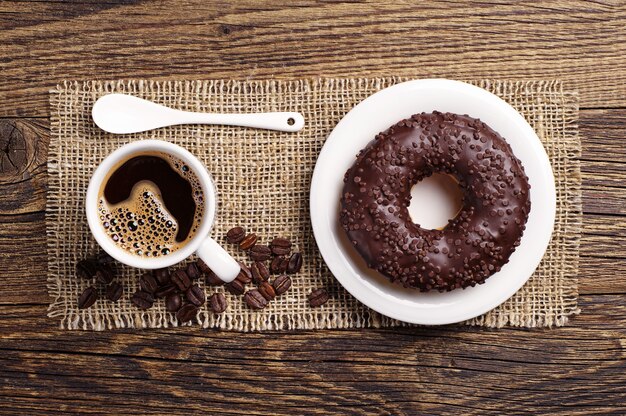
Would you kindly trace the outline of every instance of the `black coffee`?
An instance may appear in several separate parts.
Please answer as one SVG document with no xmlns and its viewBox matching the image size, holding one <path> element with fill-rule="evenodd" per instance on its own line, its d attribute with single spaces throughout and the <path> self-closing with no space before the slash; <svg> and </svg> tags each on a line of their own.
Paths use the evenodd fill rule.
<svg viewBox="0 0 626 416">
<path fill-rule="evenodd" d="M 166 255 L 180 248 L 196 234 L 204 209 L 204 200 L 201 186 L 196 175 L 183 161 L 163 153 L 148 153 L 130 158 L 113 170 L 100 190 L 99 207 L 100 219 L 103 227 L 114 242 L 127 251 L 138 256 L 153 257 Z"/>
</svg>

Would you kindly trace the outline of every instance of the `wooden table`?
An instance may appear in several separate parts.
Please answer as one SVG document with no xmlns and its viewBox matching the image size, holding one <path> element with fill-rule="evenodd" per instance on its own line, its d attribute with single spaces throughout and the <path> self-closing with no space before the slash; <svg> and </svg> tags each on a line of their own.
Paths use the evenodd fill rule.
<svg viewBox="0 0 626 416">
<path fill-rule="evenodd" d="M 626 413 L 626 305 L 626 9 L 620 0 L 587 2 L 545 1 L 513 5 L 503 2 L 364 2 L 241 2 L 181 1 L 169 4 L 121 0 L 65 2 L 66 1 L 1 1 L 0 7 L 0 224 L 0 411 L 7 414 L 80 413 L 329 414 L 463 414 L 544 413 L 557 414 Z M 491 330 L 452 326 L 435 328 L 244 334 L 190 329 L 104 332 L 69 332 L 59 330 L 55 321 L 47 318 L 46 259 L 44 215 L 46 203 L 46 155 L 49 138 L 48 90 L 62 79 L 126 78 L 189 79 L 417 74 L 423 77 L 518 79 L 561 79 L 581 93 L 580 132 L 583 144 L 584 231 L 580 270 L 580 314 L 565 328 L 540 330 L 510 329 Z"/>
</svg>

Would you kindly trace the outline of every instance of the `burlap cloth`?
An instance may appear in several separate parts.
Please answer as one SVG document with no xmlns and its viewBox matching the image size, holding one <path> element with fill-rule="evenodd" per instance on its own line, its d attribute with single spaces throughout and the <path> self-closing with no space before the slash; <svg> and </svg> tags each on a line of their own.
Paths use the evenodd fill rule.
<svg viewBox="0 0 626 416">
<path fill-rule="evenodd" d="M 61 328 L 95 330 L 129 327 L 150 328 L 177 326 L 176 318 L 165 310 L 162 300 L 145 313 L 130 304 L 129 295 L 136 289 L 136 278 L 142 271 L 122 267 L 119 279 L 125 286 L 124 297 L 116 304 L 101 299 L 89 310 L 79 310 L 76 305 L 79 294 L 92 283 L 75 277 L 75 262 L 97 252 L 97 246 L 89 231 L 84 211 L 84 198 L 91 174 L 104 157 L 123 144 L 147 138 L 171 141 L 188 149 L 202 160 L 215 179 L 221 201 L 212 235 L 220 241 L 230 227 L 242 225 L 264 237 L 288 236 L 304 254 L 305 262 L 301 272 L 293 280 L 292 288 L 263 311 L 253 311 L 246 307 L 242 298 L 226 294 L 230 306 L 224 314 L 215 315 L 204 305 L 193 323 L 202 327 L 244 331 L 263 330 L 384 327 L 404 324 L 380 315 L 361 304 L 342 288 L 329 272 L 317 250 L 309 220 L 309 186 L 316 158 L 325 140 L 338 121 L 355 105 L 378 90 L 406 80 L 402 78 L 374 78 L 370 79 L 311 79 L 301 80 L 156 82 L 152 81 L 66 82 L 51 91 L 51 140 L 48 161 L 49 187 L 47 207 L 48 289 L 53 300 L 49 308 L 49 316 L 60 320 Z M 565 90 L 560 82 L 502 82 L 480 81 L 474 83 L 500 96 L 522 113 L 541 138 L 550 158 L 556 179 L 558 212 L 552 241 L 538 269 L 524 287 L 499 307 L 465 324 L 488 327 L 515 326 L 528 327 L 562 326 L 577 311 L 577 279 L 581 225 L 581 180 L 579 163 L 580 145 L 577 131 L 578 95 Z M 184 125 L 131 135 L 109 135 L 95 126 L 90 115 L 96 98 L 111 92 L 128 93 L 184 110 L 227 113 L 294 110 L 301 112 L 306 120 L 305 128 L 296 134 L 233 127 Z M 317 287 L 325 287 L 331 295 L 330 302 L 314 310 L 307 305 L 307 294 Z M 207 293 L 224 289 L 207 287 Z"/>
</svg>

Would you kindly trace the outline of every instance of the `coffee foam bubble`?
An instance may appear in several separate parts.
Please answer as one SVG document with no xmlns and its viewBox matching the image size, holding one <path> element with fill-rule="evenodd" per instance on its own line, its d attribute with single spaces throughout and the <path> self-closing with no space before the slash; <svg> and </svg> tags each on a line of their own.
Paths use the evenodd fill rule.
<svg viewBox="0 0 626 416">
<path fill-rule="evenodd" d="M 169 162 L 172 167 L 192 185 L 193 195 L 196 206 L 193 224 L 185 241 L 179 242 L 175 238 L 178 231 L 178 224 L 176 220 L 168 211 L 162 201 L 161 191 L 155 184 L 149 181 L 140 181 L 133 188 L 130 196 L 127 200 L 115 205 L 108 204 L 101 190 L 98 207 L 101 224 L 111 239 L 119 246 L 132 254 L 143 257 L 157 257 L 166 255 L 179 249 L 195 236 L 201 221 L 204 210 L 204 195 L 197 176 L 181 160 L 166 154 L 154 154 Z"/>
</svg>

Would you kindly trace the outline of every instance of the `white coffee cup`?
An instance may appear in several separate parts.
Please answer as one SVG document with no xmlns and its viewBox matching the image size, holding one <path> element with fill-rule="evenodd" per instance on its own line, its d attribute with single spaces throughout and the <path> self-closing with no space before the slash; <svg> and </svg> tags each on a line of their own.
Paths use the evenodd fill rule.
<svg viewBox="0 0 626 416">
<path fill-rule="evenodd" d="M 91 178 L 87 192 L 86 201 L 86 213 L 90 229 L 99 245 L 111 256 L 122 263 L 133 267 L 145 269 L 159 269 L 174 265 L 181 262 L 194 253 L 205 262 L 218 277 L 225 282 L 230 282 L 234 280 L 240 271 L 240 266 L 218 243 L 209 236 L 215 217 L 217 202 L 217 198 L 215 186 L 211 176 L 201 162 L 188 151 L 181 147 L 168 142 L 156 140 L 140 140 L 123 146 L 111 153 L 98 167 Z M 132 254 L 116 244 L 107 234 L 99 218 L 98 205 L 99 194 L 103 184 L 113 169 L 132 157 L 154 152 L 159 152 L 171 155 L 185 162 L 196 175 L 202 188 L 205 199 L 204 210 L 199 227 L 194 236 L 188 239 L 184 246 L 166 255 L 157 257 L 142 257 Z"/>
</svg>

